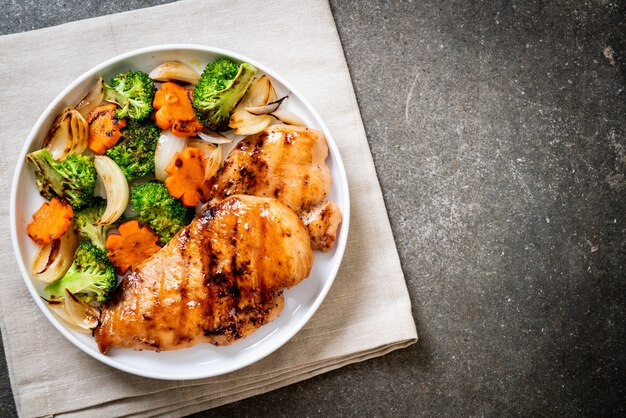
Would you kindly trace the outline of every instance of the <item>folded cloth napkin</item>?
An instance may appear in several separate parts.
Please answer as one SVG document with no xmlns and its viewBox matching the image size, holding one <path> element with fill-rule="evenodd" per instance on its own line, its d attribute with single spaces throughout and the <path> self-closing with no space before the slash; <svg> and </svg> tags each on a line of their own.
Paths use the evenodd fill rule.
<svg viewBox="0 0 626 418">
<path fill-rule="evenodd" d="M 0 193 L 8 197 L 17 156 L 32 126 L 46 107 L 63 88 L 85 71 L 103 61 L 121 53 L 146 46 L 169 43 L 196 43 L 226 48 L 249 56 L 277 71 L 298 88 L 322 116 L 336 140 L 347 170 L 351 197 L 351 218 L 348 244 L 340 271 L 327 298 L 309 323 L 286 345 L 262 361 L 233 373 L 213 378 L 190 381 L 160 381 L 129 375 L 98 362 L 77 349 L 51 326 L 35 305 L 19 273 L 10 243 L 8 198 L 2 199 L 0 230 L 4 239 L 0 244 L 0 256 L 4 263 L 0 276 L 0 323 L 15 401 L 21 416 L 71 415 L 92 416 L 178 416 L 213 407 L 265 392 L 356 362 L 368 359 L 414 343 L 417 337 L 408 294 L 345 60 L 329 6 L 324 0 L 303 2 L 271 1 L 260 7 L 245 1 L 222 3 L 198 0 L 180 2 L 157 7 L 66 24 L 57 27 L 0 37 L 2 94 L 0 98 L 0 152 L 1 164 Z"/>
</svg>

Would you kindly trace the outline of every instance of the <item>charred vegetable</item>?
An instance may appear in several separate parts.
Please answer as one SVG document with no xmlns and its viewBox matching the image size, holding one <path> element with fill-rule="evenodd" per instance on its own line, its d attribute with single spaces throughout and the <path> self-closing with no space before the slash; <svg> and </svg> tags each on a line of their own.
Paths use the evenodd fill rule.
<svg viewBox="0 0 626 418">
<path fill-rule="evenodd" d="M 126 126 L 126 121 L 118 117 L 116 111 L 116 107 L 113 103 L 97 107 L 88 115 L 87 120 L 89 127 L 88 145 L 91 150 L 100 155 L 104 154 L 106 150 L 114 146 L 122 136 L 121 129 Z"/>
<path fill-rule="evenodd" d="M 161 131 L 151 120 L 141 121 L 130 120 L 127 125 L 122 131 L 122 137 L 118 144 L 107 151 L 106 155 L 110 157 L 122 170 L 128 181 L 131 181 L 145 176 L 154 172 L 155 166 L 155 152 Z"/>
<path fill-rule="evenodd" d="M 139 213 L 139 220 L 141 223 L 148 224 L 153 231 L 160 237 L 159 243 L 163 245 L 167 244 L 176 233 L 189 224 L 193 216 L 194 212 L 193 208 L 185 208 L 181 202 L 170 195 L 166 187 L 163 183 L 156 181 L 146 183 L 138 185 L 132 188 L 130 199 L 132 210 Z"/>
<path fill-rule="evenodd" d="M 69 290 L 73 294 L 84 302 L 106 302 L 109 298 L 117 284 L 117 279 L 114 268 L 104 252 L 94 245 L 86 242 L 81 242 L 77 248 L 74 261 L 64 276 L 47 286 L 44 290 L 49 297 L 53 299 L 58 299 L 63 298 L 65 289 Z"/>
<path fill-rule="evenodd" d="M 96 171 L 93 162 L 89 157 L 77 154 L 69 154 L 64 161 L 59 162 L 54 160 L 48 149 L 41 149 L 27 155 L 27 160 L 35 165 L 36 187 L 44 198 L 50 200 L 55 197 L 62 197 L 75 209 L 80 209 L 89 205 L 93 201 L 96 178 Z"/>
<path fill-rule="evenodd" d="M 27 227 L 28 235 L 37 243 L 41 245 L 45 245 L 50 243 L 54 240 L 60 238 L 66 231 L 70 225 L 73 215 L 73 208 L 66 202 L 55 197 L 49 202 L 44 202 L 40 208 L 33 214 L 31 223 Z"/>
<path fill-rule="evenodd" d="M 175 83 L 168 82 L 163 84 L 156 94 L 153 105 L 156 110 L 155 119 L 158 126 L 164 130 L 171 128 L 172 133 L 177 136 L 193 136 L 203 129 L 202 125 L 198 120 L 191 104 L 192 92 Z"/>
<path fill-rule="evenodd" d="M 203 150 L 192 148 L 187 148 L 181 153 L 176 153 L 174 157 L 166 169 L 168 176 L 165 181 L 168 191 L 173 197 L 181 199 L 183 205 L 190 207 L 195 207 L 201 202 L 206 202 L 206 197 L 208 193 L 204 186 L 205 182 L 206 161 Z"/>
<path fill-rule="evenodd" d="M 112 234 L 108 236 L 106 243 L 107 255 L 116 268 L 118 274 L 125 274 L 129 269 L 133 270 L 142 262 L 160 249 L 161 247 L 156 244 L 159 238 L 148 226 L 140 226 L 136 220 L 132 220 L 124 223 L 119 226 L 119 234 Z"/>
<path fill-rule="evenodd" d="M 222 58 L 206 65 L 200 80 L 194 91 L 193 107 L 199 120 L 207 129 L 220 132 L 228 129 L 228 124 L 231 113 L 246 92 L 256 73 L 256 68 L 248 63 L 237 64 L 226 58 Z"/>
<path fill-rule="evenodd" d="M 109 84 L 105 83 L 104 100 L 118 104 L 121 108 L 116 110 L 118 117 L 140 120 L 147 118 L 152 111 L 152 104 L 155 90 L 154 83 L 147 73 L 139 71 L 129 71 L 126 73 L 119 73 L 111 80 Z"/>
<path fill-rule="evenodd" d="M 87 146 L 88 132 L 88 124 L 81 114 L 77 111 L 68 107 L 63 110 L 57 117 L 47 134 L 44 140 L 44 147 L 49 149 L 56 160 L 61 160 L 71 153 L 82 153 Z"/>
<path fill-rule="evenodd" d="M 107 233 L 114 225 L 96 225 L 96 223 L 104 213 L 107 205 L 106 201 L 99 197 L 95 197 L 93 202 L 90 206 L 74 213 L 74 228 L 78 233 L 81 240 L 87 241 L 104 251 L 105 249 L 105 242 Z"/>
<path fill-rule="evenodd" d="M 105 190 L 107 202 L 106 208 L 100 219 L 96 221 L 96 224 L 101 225 L 111 224 L 121 217 L 127 206 L 129 201 L 129 186 L 124 174 L 118 165 L 110 158 L 106 156 L 96 156 L 94 159 L 95 168 Z"/>
</svg>

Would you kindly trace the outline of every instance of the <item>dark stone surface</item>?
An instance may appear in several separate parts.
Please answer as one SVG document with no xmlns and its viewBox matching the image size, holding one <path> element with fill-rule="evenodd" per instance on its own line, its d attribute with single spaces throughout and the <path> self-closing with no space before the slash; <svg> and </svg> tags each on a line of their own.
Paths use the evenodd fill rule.
<svg viewBox="0 0 626 418">
<path fill-rule="evenodd" d="M 512 415 L 603 416 L 625 414 L 624 394 L 626 287 L 624 269 L 626 246 L 626 90 L 624 55 L 626 49 L 625 4 L 618 1 L 502 1 L 480 2 L 421 0 L 388 3 L 332 1 L 332 7 L 346 54 L 410 292 L 421 341 L 416 346 L 196 416 L 309 416 Z M 164 2 L 144 1 L 80 2 L 81 8 L 69 2 L 2 2 L 0 33 L 11 33 Z M 15 411 L 5 366 L 0 369 L 0 408 L 3 416 Z M 615 65 L 604 54 L 605 47 L 612 47 Z"/>
</svg>

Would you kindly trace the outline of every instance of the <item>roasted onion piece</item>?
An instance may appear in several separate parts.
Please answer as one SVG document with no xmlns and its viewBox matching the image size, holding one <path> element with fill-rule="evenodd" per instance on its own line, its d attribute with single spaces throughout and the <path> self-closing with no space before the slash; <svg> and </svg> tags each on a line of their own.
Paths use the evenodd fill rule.
<svg viewBox="0 0 626 418">
<path fill-rule="evenodd" d="M 165 82 L 174 80 L 189 83 L 194 85 L 197 84 L 200 79 L 200 74 L 185 64 L 175 61 L 171 61 L 160 64 L 149 73 L 149 76 L 152 80 Z"/>
<path fill-rule="evenodd" d="M 92 89 L 81 101 L 75 108 L 85 119 L 89 114 L 89 113 L 102 103 L 104 94 L 104 86 L 103 79 L 100 77 Z"/>
<path fill-rule="evenodd" d="M 67 107 L 58 115 L 48 132 L 42 145 L 49 150 L 55 160 L 59 161 L 65 159 L 65 157 L 71 153 L 80 153 L 84 151 L 87 146 L 88 134 L 88 124 L 82 115 L 74 109 Z"/>
<path fill-rule="evenodd" d="M 71 226 L 61 237 L 42 247 L 35 257 L 31 267 L 33 275 L 36 279 L 46 283 L 50 283 L 58 279 L 64 275 L 72 264 L 74 255 L 78 242 L 78 237 Z"/>
<path fill-rule="evenodd" d="M 283 108 L 278 109 L 270 114 L 275 117 L 280 121 L 284 123 L 289 125 L 302 126 L 306 126 L 306 124 L 302 118 L 296 114 Z"/>
<path fill-rule="evenodd" d="M 155 153 L 155 176 L 158 180 L 163 181 L 167 178 L 168 174 L 165 170 L 177 152 L 183 152 L 187 145 L 187 137 L 179 137 L 174 135 L 170 129 L 162 132 L 161 136 L 159 137 Z"/>
<path fill-rule="evenodd" d="M 268 105 L 272 87 L 268 76 L 264 75 L 254 79 L 243 98 L 236 108 L 231 117 L 229 123 L 229 127 L 233 129 L 233 133 L 240 135 L 249 135 L 257 133 L 268 127 L 272 121 L 272 116 L 266 115 L 257 116 L 247 111 L 246 108 L 251 108 Z"/>
<path fill-rule="evenodd" d="M 110 158 L 106 156 L 94 156 L 94 164 L 98 175 L 101 180 L 106 192 L 106 199 L 107 203 L 105 211 L 95 225 L 106 225 L 111 224 L 117 220 L 125 211 L 129 201 L 129 188 L 128 183 L 124 174 L 117 164 Z"/>
</svg>

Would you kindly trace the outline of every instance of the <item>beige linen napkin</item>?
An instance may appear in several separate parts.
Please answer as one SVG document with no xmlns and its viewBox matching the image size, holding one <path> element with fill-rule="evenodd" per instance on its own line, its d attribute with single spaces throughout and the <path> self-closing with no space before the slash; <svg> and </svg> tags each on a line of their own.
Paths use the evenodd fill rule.
<svg viewBox="0 0 626 418">
<path fill-rule="evenodd" d="M 82 21 L 31 32 L 0 37 L 0 79 L 4 82 L 0 104 L 0 155 L 1 161 L 0 192 L 2 196 L 0 256 L 2 260 L 0 302 L 2 335 L 18 412 L 23 416 L 61 415 L 118 416 L 184 415 L 269 391 L 351 363 L 382 355 L 415 342 L 417 337 L 407 290 L 339 39 L 328 4 L 323 0 L 303 2 L 275 1 L 255 6 L 246 1 L 225 4 L 198 0 L 181 2 L 158 7 Z M 351 195 L 351 218 L 348 245 L 339 274 L 327 298 L 309 323 L 284 347 L 258 363 L 233 373 L 214 378 L 191 381 L 160 381 L 133 376 L 104 365 L 78 350 L 52 327 L 34 304 L 19 273 L 10 243 L 8 197 L 17 156 L 32 126 L 50 101 L 73 80 L 91 67 L 118 54 L 142 47 L 165 43 L 196 43 L 226 48 L 250 56 L 280 73 L 305 95 L 325 120 L 337 143 L 346 167 Z"/>
</svg>

